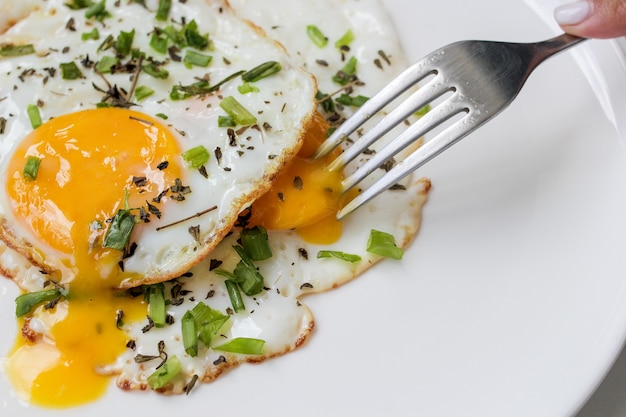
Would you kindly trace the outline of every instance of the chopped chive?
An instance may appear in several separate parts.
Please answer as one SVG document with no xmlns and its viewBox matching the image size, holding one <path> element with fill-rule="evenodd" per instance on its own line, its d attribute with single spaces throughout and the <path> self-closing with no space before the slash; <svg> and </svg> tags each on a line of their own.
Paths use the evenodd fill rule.
<svg viewBox="0 0 626 417">
<path fill-rule="evenodd" d="M 224 314 L 219 311 L 215 310 L 200 301 L 193 309 L 189 310 L 195 321 L 198 333 L 198 338 L 205 346 L 210 347 L 213 337 L 218 334 L 221 327 L 229 320 L 229 316 Z"/>
<path fill-rule="evenodd" d="M 82 73 L 74 61 L 66 63 L 61 63 L 60 66 L 62 78 L 66 80 L 73 80 L 78 79 L 83 77 Z"/>
<path fill-rule="evenodd" d="M 260 91 L 259 88 L 253 85 L 248 82 L 244 82 L 243 84 L 237 87 L 238 91 L 242 94 L 251 93 L 255 93 Z"/>
<path fill-rule="evenodd" d="M 39 108 L 37 105 L 31 104 L 27 106 L 27 114 L 29 118 L 32 128 L 35 129 L 42 125 L 42 121 L 40 113 Z"/>
<path fill-rule="evenodd" d="M 272 252 L 269 244 L 269 240 L 267 230 L 261 226 L 255 226 L 255 227 L 243 230 L 240 237 L 242 246 L 248 256 L 254 261 L 266 260 L 272 257 Z"/>
<path fill-rule="evenodd" d="M 27 55 L 35 53 L 34 45 L 30 44 L 22 45 L 4 44 L 6 45 L 0 45 L 0 56 L 10 57 Z"/>
<path fill-rule="evenodd" d="M 95 68 L 99 73 L 103 74 L 107 73 L 111 73 L 113 67 L 115 67 L 119 62 L 119 58 L 113 56 L 103 55 L 97 63 Z"/>
<path fill-rule="evenodd" d="M 367 251 L 371 253 L 398 260 L 402 259 L 404 253 L 403 249 L 396 246 L 394 236 L 388 233 L 372 229 L 367 243 Z"/>
<path fill-rule="evenodd" d="M 115 46 L 116 51 L 123 56 L 128 55 L 131 51 L 133 41 L 134 39 L 135 31 L 134 29 L 129 32 L 121 31 L 116 39 Z"/>
<path fill-rule="evenodd" d="M 141 101 L 154 94 L 155 92 L 152 88 L 145 86 L 138 86 L 135 90 L 134 94 L 137 100 Z"/>
<path fill-rule="evenodd" d="M 189 355 L 193 357 L 197 356 L 198 350 L 198 342 L 197 327 L 193 315 L 189 310 L 183 316 L 181 320 L 182 336 L 184 348 Z"/>
<path fill-rule="evenodd" d="M 219 115 L 218 118 L 218 127 L 235 127 L 236 123 L 233 117 L 228 115 L 224 116 L 225 115 Z"/>
<path fill-rule="evenodd" d="M 35 156 L 28 156 L 27 160 L 23 169 L 23 176 L 26 180 L 31 181 L 35 180 L 41 163 L 41 159 Z"/>
<path fill-rule="evenodd" d="M 166 114 L 162 113 L 157 113 L 155 116 L 160 118 L 164 120 L 168 120 L 168 116 Z"/>
<path fill-rule="evenodd" d="M 357 59 L 353 55 L 348 61 L 341 70 L 336 73 L 332 78 L 333 81 L 341 85 L 347 85 L 350 81 L 351 77 L 356 74 L 357 63 Z"/>
<path fill-rule="evenodd" d="M 100 36 L 98 29 L 94 27 L 90 32 L 86 32 L 81 35 L 81 39 L 84 41 L 89 40 L 97 40 L 101 37 Z"/>
<path fill-rule="evenodd" d="M 431 106 L 428 104 L 417 110 L 414 114 L 417 117 L 421 117 L 428 113 L 431 109 Z"/>
<path fill-rule="evenodd" d="M 248 82 L 255 82 L 262 79 L 279 72 L 282 68 L 281 63 L 274 61 L 268 61 L 242 74 L 243 81 Z"/>
<path fill-rule="evenodd" d="M 203 145 L 199 145 L 186 151 L 182 153 L 182 157 L 190 168 L 197 169 L 199 168 L 208 162 L 210 156 L 208 151 Z"/>
<path fill-rule="evenodd" d="M 148 299 L 148 315 L 154 323 L 156 327 L 163 327 L 166 322 L 166 306 L 164 292 L 164 285 L 161 283 L 148 285 L 146 288 Z"/>
<path fill-rule="evenodd" d="M 180 361 L 176 355 L 171 355 L 167 360 L 162 366 L 155 370 L 155 372 L 148 376 L 147 381 L 149 386 L 154 390 L 162 388 L 178 375 L 182 372 L 182 367 Z"/>
<path fill-rule="evenodd" d="M 222 109 L 228 114 L 234 118 L 235 122 L 239 125 L 246 126 L 254 124 L 257 120 L 255 116 L 253 115 L 241 104 L 232 96 L 228 96 L 223 99 L 219 104 Z"/>
<path fill-rule="evenodd" d="M 129 242 L 131 233 L 135 225 L 135 216 L 130 213 L 130 210 L 126 209 L 118 209 L 110 224 L 104 239 L 103 244 L 104 247 L 123 251 Z"/>
<path fill-rule="evenodd" d="M 183 59 L 183 63 L 188 67 L 191 68 L 192 66 L 207 67 L 212 60 L 212 56 L 204 54 L 191 50 L 187 50 L 185 55 Z"/>
<path fill-rule="evenodd" d="M 73 10 L 78 10 L 86 8 L 93 4 L 92 0 L 71 0 L 71 1 L 64 3 L 66 4 L 64 5 Z"/>
<path fill-rule="evenodd" d="M 62 295 L 60 289 L 57 288 L 22 294 L 15 299 L 16 307 L 16 316 L 21 317 L 28 314 L 40 304 L 53 301 Z"/>
<path fill-rule="evenodd" d="M 200 34 L 198 30 L 197 24 L 194 19 L 184 26 L 182 31 L 186 45 L 194 48 L 200 50 L 204 50 L 209 46 L 209 42 L 208 35 L 204 35 Z"/>
<path fill-rule="evenodd" d="M 171 0 L 159 0 L 158 8 L 157 11 L 156 15 L 156 19 L 162 21 L 166 21 L 168 18 L 171 6 Z"/>
<path fill-rule="evenodd" d="M 355 263 L 360 261 L 361 257 L 357 255 L 353 254 L 346 253 L 338 251 L 322 250 L 318 252 L 317 259 L 334 257 L 350 263 Z"/>
<path fill-rule="evenodd" d="M 212 348 L 215 350 L 235 353 L 244 354 L 259 355 L 263 354 L 263 350 L 265 342 L 264 340 L 252 338 L 241 337 L 235 338 L 226 343 L 219 346 Z"/>
<path fill-rule="evenodd" d="M 328 42 L 328 38 L 324 35 L 318 27 L 314 25 L 307 25 L 306 30 L 308 36 L 316 46 L 322 48 L 326 46 Z"/>
<path fill-rule="evenodd" d="M 97 52 L 101 52 L 107 50 L 111 48 L 115 45 L 115 39 L 113 35 L 109 34 L 100 45 L 97 50 Z"/>
<path fill-rule="evenodd" d="M 236 282 L 232 280 L 228 279 L 225 283 L 230 300 L 233 308 L 235 312 L 245 311 L 245 306 L 239 290 L 239 288 Z"/>
<path fill-rule="evenodd" d="M 347 94 L 344 93 L 339 96 L 336 100 L 336 102 L 347 106 L 357 107 L 361 107 L 368 99 L 369 98 L 361 95 L 355 96 L 351 96 Z"/>
<path fill-rule="evenodd" d="M 99 21 L 101 21 L 105 18 L 110 16 L 108 12 L 106 11 L 105 6 L 105 0 L 103 0 L 98 3 L 94 3 L 89 6 L 85 12 L 85 16 L 87 19 L 94 18 Z"/>
<path fill-rule="evenodd" d="M 157 31 L 156 31 L 152 33 L 150 41 L 150 46 L 156 51 L 162 54 L 168 53 L 167 52 L 168 42 L 168 38 L 165 37 L 160 35 Z"/>
<path fill-rule="evenodd" d="M 354 39 L 354 35 L 351 29 L 349 29 L 342 37 L 335 42 L 335 47 L 337 48 L 341 48 L 350 45 Z"/>
<path fill-rule="evenodd" d="M 169 73 L 168 71 L 163 69 L 158 65 L 152 62 L 147 63 L 142 65 L 142 70 L 149 75 L 155 78 L 160 79 L 165 79 L 169 77 Z"/>
<path fill-rule="evenodd" d="M 235 279 L 234 279 L 239 285 L 244 294 L 251 296 L 258 294 L 264 289 L 264 278 L 255 266 L 250 258 L 241 246 L 236 245 L 232 246 L 239 255 L 241 259 L 236 266 L 233 272 Z"/>
</svg>

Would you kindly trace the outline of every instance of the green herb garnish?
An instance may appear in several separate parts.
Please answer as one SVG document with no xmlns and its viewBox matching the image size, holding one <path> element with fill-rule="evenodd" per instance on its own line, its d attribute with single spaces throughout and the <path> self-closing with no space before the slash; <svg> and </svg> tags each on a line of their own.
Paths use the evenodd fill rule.
<svg viewBox="0 0 626 417">
<path fill-rule="evenodd" d="M 344 93 L 339 96 L 336 100 L 336 102 L 347 106 L 357 107 L 361 107 L 368 99 L 369 98 L 361 95 L 355 96 L 351 96 L 347 94 Z"/>
<path fill-rule="evenodd" d="M 81 35 L 81 39 L 84 41 L 89 40 L 97 40 L 101 37 L 100 36 L 98 29 L 94 27 L 90 32 L 86 32 Z"/>
<path fill-rule="evenodd" d="M 123 56 L 128 55 L 131 51 L 133 41 L 134 39 L 135 31 L 134 29 L 129 32 L 121 31 L 116 39 L 115 46 L 116 51 Z"/>
<path fill-rule="evenodd" d="M 236 123 L 233 117 L 228 115 L 219 115 L 218 118 L 218 127 L 235 127 Z"/>
<path fill-rule="evenodd" d="M 189 310 L 194 319 L 198 333 L 198 338 L 205 346 L 210 347 L 213 337 L 217 335 L 222 326 L 229 320 L 229 316 L 211 308 L 200 301 L 193 309 Z"/>
<path fill-rule="evenodd" d="M 233 272 L 234 277 L 233 279 L 240 287 L 244 294 L 251 296 L 258 294 L 264 289 L 264 278 L 258 270 L 244 249 L 238 245 L 232 246 L 239 255 L 241 259 L 236 266 Z"/>
<path fill-rule="evenodd" d="M 212 56 L 200 53 L 193 50 L 187 50 L 183 59 L 183 63 L 190 69 L 192 66 L 207 67 L 212 60 Z"/>
<path fill-rule="evenodd" d="M 243 81 L 248 82 L 255 82 L 281 71 L 282 67 L 280 63 L 275 61 L 268 61 L 242 74 Z"/>
<path fill-rule="evenodd" d="M 97 63 L 95 67 L 96 71 L 103 74 L 107 73 L 111 73 L 113 67 L 115 67 L 119 62 L 119 58 L 113 56 L 103 55 Z"/>
<path fill-rule="evenodd" d="M 108 12 L 105 7 L 105 0 L 103 0 L 97 3 L 93 3 L 89 6 L 85 12 L 85 16 L 87 19 L 94 18 L 99 21 L 101 21 L 110 16 Z"/>
<path fill-rule="evenodd" d="M 163 69 L 157 64 L 153 62 L 149 62 L 142 65 L 142 70 L 149 75 L 155 78 L 160 79 L 166 79 L 169 77 L 169 73 L 167 70 Z"/>
<path fill-rule="evenodd" d="M 198 338 L 196 322 L 195 323 L 194 317 L 191 311 L 187 311 L 183 316 L 181 320 L 181 325 L 183 344 L 185 350 L 189 355 L 193 357 L 197 356 L 198 350 Z"/>
<path fill-rule="evenodd" d="M 357 63 L 357 59 L 355 57 L 351 57 L 341 70 L 336 73 L 332 78 L 333 81 L 343 86 L 347 85 L 350 81 L 352 76 L 356 74 Z"/>
<path fill-rule="evenodd" d="M 334 257 L 350 263 L 355 263 L 361 260 L 360 256 L 354 254 L 350 254 L 338 251 L 322 250 L 318 252 L 317 259 Z"/>
<path fill-rule="evenodd" d="M 245 306 L 239 290 L 238 284 L 234 281 L 230 279 L 226 280 L 225 279 L 225 283 L 230 300 L 235 312 L 245 311 Z"/>
<path fill-rule="evenodd" d="M 66 63 L 61 63 L 60 66 L 62 78 L 66 80 L 74 80 L 78 79 L 83 78 L 83 74 L 78 67 L 74 61 Z"/>
<path fill-rule="evenodd" d="M 219 346 L 212 348 L 215 350 L 235 353 L 244 354 L 259 355 L 263 354 L 263 349 L 265 342 L 264 340 L 252 338 L 240 337 L 231 340 L 228 342 Z"/>
<path fill-rule="evenodd" d="M 155 92 L 152 88 L 145 86 L 139 86 L 135 89 L 134 93 L 135 97 L 138 101 L 141 101 L 154 94 Z"/>
<path fill-rule="evenodd" d="M 156 15 L 156 19 L 162 21 L 166 21 L 168 18 L 171 6 L 171 0 L 159 0 L 158 8 L 157 11 Z"/>
<path fill-rule="evenodd" d="M 163 327 L 166 322 L 166 305 L 164 291 L 164 285 L 160 283 L 145 286 L 146 295 L 148 302 L 148 315 L 156 327 Z"/>
<path fill-rule="evenodd" d="M 254 124 L 257 120 L 255 116 L 251 114 L 248 110 L 233 97 L 229 96 L 223 99 L 220 103 L 220 107 L 228 114 L 234 118 L 235 122 L 239 125 L 246 126 Z"/>
<path fill-rule="evenodd" d="M 27 114 L 29 118 L 32 128 L 35 129 L 42 125 L 42 121 L 40 113 L 39 108 L 37 105 L 31 104 L 27 106 Z"/>
<path fill-rule="evenodd" d="M 328 43 L 328 39 L 321 31 L 317 26 L 313 25 L 307 25 L 306 30 L 308 36 L 315 45 L 321 48 L 325 47 Z"/>
<path fill-rule="evenodd" d="M 203 145 L 199 145 L 186 151 L 182 153 L 182 157 L 190 168 L 197 169 L 199 168 L 208 162 L 210 155 L 207 149 Z"/>
<path fill-rule="evenodd" d="M 16 307 L 16 316 L 21 317 L 28 314 L 40 304 L 51 302 L 64 295 L 59 288 L 55 288 L 46 290 L 22 294 L 15 299 Z"/>
<path fill-rule="evenodd" d="M 26 180 L 31 181 L 35 180 L 41 163 L 41 159 L 35 156 L 28 156 L 27 160 L 23 169 L 23 176 Z"/>
<path fill-rule="evenodd" d="M 22 45 L 4 44 L 6 45 L 0 45 L 0 56 L 10 57 L 27 55 L 35 53 L 34 45 L 30 44 Z"/>
<path fill-rule="evenodd" d="M 396 246 L 394 236 L 388 233 L 372 229 L 367 244 L 367 251 L 371 253 L 398 260 L 402 259 L 404 253 L 403 249 Z"/>
<path fill-rule="evenodd" d="M 104 239 L 103 244 L 104 247 L 124 251 L 129 242 L 131 233 L 136 223 L 135 218 L 128 207 L 128 195 L 127 193 L 125 208 L 123 209 L 118 209 L 110 224 Z"/>
<path fill-rule="evenodd" d="M 269 240 L 267 230 L 261 226 L 255 226 L 255 227 L 242 230 L 240 238 L 242 246 L 246 253 L 252 261 L 266 260 L 272 257 L 272 252 L 269 244 Z"/>
<path fill-rule="evenodd" d="M 351 29 L 350 29 L 339 39 L 335 42 L 335 47 L 340 49 L 342 48 L 350 45 L 354 39 L 354 35 Z"/>
<path fill-rule="evenodd" d="M 181 373 L 182 367 L 178 358 L 176 355 L 171 355 L 155 372 L 148 376 L 147 380 L 148 384 L 152 389 L 156 390 L 162 388 L 174 378 Z"/>
<path fill-rule="evenodd" d="M 247 82 L 244 82 L 243 84 L 237 87 L 239 93 L 243 94 L 252 93 L 256 93 L 260 91 L 259 88 Z"/>
</svg>

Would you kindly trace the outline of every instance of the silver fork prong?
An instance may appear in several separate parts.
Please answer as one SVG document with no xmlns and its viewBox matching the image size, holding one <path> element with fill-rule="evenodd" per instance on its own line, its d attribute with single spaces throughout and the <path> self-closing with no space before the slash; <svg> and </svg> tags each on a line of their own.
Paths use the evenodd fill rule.
<svg viewBox="0 0 626 417">
<path fill-rule="evenodd" d="M 390 171 L 386 173 L 373 184 L 346 204 L 337 214 L 337 219 L 341 219 L 372 199 L 398 182 L 467 135 L 476 129 L 490 118 L 488 117 L 479 117 L 478 121 L 471 113 L 458 120 L 431 139 L 403 160 L 398 162 Z"/>
<path fill-rule="evenodd" d="M 404 149 L 427 133 L 456 115 L 467 110 L 464 102 L 458 99 L 459 95 L 456 94 L 437 105 L 394 139 L 376 152 L 373 156 L 350 175 L 342 181 L 342 187 L 344 192 L 352 188 L 373 172 L 378 169 L 386 162 Z"/>
<path fill-rule="evenodd" d="M 399 75 L 365 103 L 332 134 L 317 150 L 313 158 L 317 159 L 325 156 L 329 153 L 347 138 L 351 134 L 361 126 L 375 114 L 400 95 L 434 72 L 432 68 L 428 65 L 430 61 L 430 56 L 419 61 L 408 68 Z"/>
<path fill-rule="evenodd" d="M 440 97 L 452 88 L 444 83 L 442 75 L 438 75 L 422 86 L 407 98 L 363 135 L 359 138 L 333 161 L 329 165 L 329 170 L 337 170 L 342 168 L 364 151 L 371 145 L 394 128 L 405 121 L 418 110 Z"/>
</svg>

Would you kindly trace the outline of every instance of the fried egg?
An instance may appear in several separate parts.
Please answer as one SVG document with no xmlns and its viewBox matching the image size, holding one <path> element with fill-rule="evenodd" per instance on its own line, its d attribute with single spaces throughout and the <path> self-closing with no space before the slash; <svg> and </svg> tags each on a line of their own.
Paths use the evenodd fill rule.
<svg viewBox="0 0 626 417">
<path fill-rule="evenodd" d="M 73 292 L 38 305 L 20 321 L 22 335 L 4 365 L 18 396 L 38 405 L 57 407 L 79 404 L 97 399 L 106 389 L 111 375 L 122 390 L 150 390 L 162 393 L 180 394 L 211 387 L 198 387 L 199 382 L 209 382 L 243 362 L 260 362 L 296 349 L 304 343 L 315 327 L 313 314 L 304 303 L 305 295 L 329 290 L 351 280 L 385 257 L 367 246 L 374 232 L 385 236 L 387 246 L 396 249 L 408 246 L 419 228 L 421 210 L 430 189 L 429 180 L 411 177 L 338 223 L 335 218 L 336 211 L 350 195 L 342 196 L 339 189 L 344 173 L 329 173 L 325 168 L 329 160 L 313 162 L 309 158 L 330 129 L 344 121 L 355 109 L 341 95 L 353 98 L 370 96 L 405 67 L 404 58 L 384 9 L 377 0 L 316 1 L 296 0 L 265 2 L 258 0 L 231 0 L 234 12 L 264 29 L 267 34 L 283 44 L 290 55 L 282 67 L 304 67 L 316 77 L 319 108 L 310 121 L 303 110 L 306 127 L 291 127 L 292 131 L 303 132 L 304 143 L 297 155 L 282 165 L 266 194 L 236 208 L 237 221 L 226 236 L 200 261 L 163 284 L 145 285 L 135 290 L 113 291 L 101 297 L 102 315 L 94 311 L 93 300 L 71 296 Z M 39 257 L 0 243 L 0 264 L 3 272 L 27 292 L 40 292 L 51 288 L 51 281 L 73 271 L 41 272 Z M 245 235 L 252 230 L 259 232 L 254 239 L 266 240 L 272 256 L 251 262 Z M 346 86 L 334 80 L 350 61 L 358 63 Z M 155 114 L 140 107 L 150 122 L 162 123 Z M 243 276 L 252 276 L 257 288 L 250 291 Z M 351 171 L 365 160 L 366 155 L 346 168 Z M 158 298 L 165 311 L 155 311 Z M 240 161 L 232 156 L 230 166 L 239 165 Z M 172 126 L 184 130 L 187 123 Z M 319 39 L 326 39 L 326 45 L 318 44 Z M 192 6 L 202 9 L 201 2 Z M 293 104 L 285 100 L 288 109 Z"/>
</svg>

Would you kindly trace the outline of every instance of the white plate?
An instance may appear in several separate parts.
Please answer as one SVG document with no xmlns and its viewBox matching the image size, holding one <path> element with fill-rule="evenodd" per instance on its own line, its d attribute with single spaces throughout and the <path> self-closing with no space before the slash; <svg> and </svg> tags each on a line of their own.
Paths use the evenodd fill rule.
<svg viewBox="0 0 626 417">
<path fill-rule="evenodd" d="M 616 92 L 625 91 L 626 75 L 612 43 L 594 41 L 582 47 L 590 54 L 578 54 L 578 64 L 596 59 L 594 92 L 570 52 L 554 58 L 536 71 L 517 100 L 501 116 L 423 168 L 422 172 L 435 184 L 425 210 L 422 231 L 401 263 L 385 262 L 345 287 L 305 299 L 316 315 L 317 329 L 307 344 L 296 352 L 260 365 L 244 365 L 188 397 L 163 397 L 147 393 L 124 393 L 112 388 L 102 401 L 77 409 L 45 411 L 20 404 L 12 397 L 6 381 L 0 380 L 0 410 L 3 415 L 25 416 L 146 415 L 153 417 L 179 415 L 330 416 L 566 416 L 575 413 L 600 381 L 621 348 L 626 332 L 626 155 L 617 127 L 626 124 L 626 108 Z M 444 44 L 465 38 L 528 41 L 550 37 L 554 32 L 525 3 L 493 0 L 418 2 L 411 0 L 386 0 L 411 61 Z M 2 352 L 8 351 L 15 331 L 5 318 L 13 316 L 14 287 L 1 282 Z"/>
</svg>

